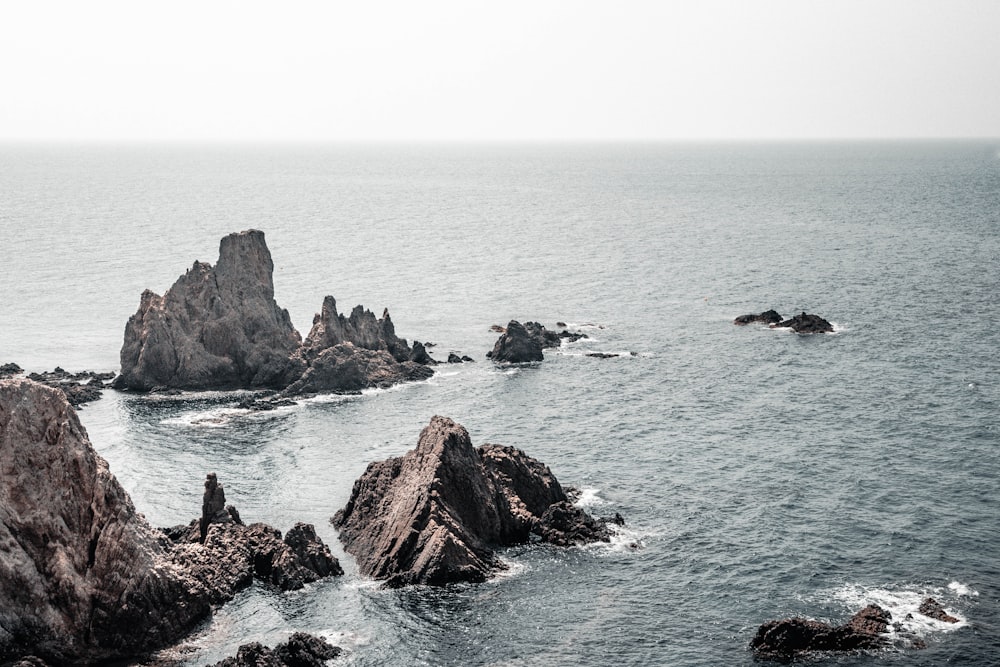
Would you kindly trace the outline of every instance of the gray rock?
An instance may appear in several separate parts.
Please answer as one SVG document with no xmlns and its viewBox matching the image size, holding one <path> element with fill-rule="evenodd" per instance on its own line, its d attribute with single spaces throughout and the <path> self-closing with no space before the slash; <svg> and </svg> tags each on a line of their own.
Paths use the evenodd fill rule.
<svg viewBox="0 0 1000 667">
<path fill-rule="evenodd" d="M 749 314 L 736 317 L 733 323 L 736 325 L 743 326 L 755 323 L 767 324 L 768 325 L 781 323 L 782 319 L 781 315 L 776 311 L 772 309 L 758 314 Z"/>
<path fill-rule="evenodd" d="M 459 581 L 482 581 L 504 567 L 493 548 L 524 542 L 532 532 L 540 532 L 544 513 L 554 504 L 567 502 L 567 496 L 548 467 L 515 448 L 489 444 L 474 449 L 466 429 L 449 419 L 435 416 L 421 432 L 417 447 L 402 457 L 372 463 L 355 483 L 349 503 L 332 518 L 346 551 L 354 555 L 363 574 L 385 581 L 390 588 L 413 584 L 442 585 Z M 608 537 L 595 534 L 569 538 L 553 523 L 544 538 L 555 543 L 575 543 Z"/>
<path fill-rule="evenodd" d="M 487 353 L 487 357 L 498 363 L 527 363 L 540 361 L 544 360 L 542 343 L 534 336 L 519 322 L 511 320 L 495 344 L 493 350 Z"/>
<path fill-rule="evenodd" d="M 770 325 L 775 328 L 790 328 L 797 333 L 803 334 L 822 333 L 831 333 L 835 330 L 830 322 L 819 316 L 803 312 L 785 321 Z"/>
<path fill-rule="evenodd" d="M 289 640 L 271 649 L 257 642 L 240 645 L 236 657 L 228 658 L 216 663 L 213 667 L 323 667 L 327 661 L 336 658 L 342 653 L 342 649 L 330 644 L 324 639 L 306 633 L 298 632 L 291 635 Z"/>
<path fill-rule="evenodd" d="M 289 358 L 301 343 L 301 337 L 292 325 L 288 313 L 275 303 L 272 277 L 273 263 L 261 231 L 249 230 L 225 236 L 221 241 L 219 259 L 215 267 L 197 261 L 162 297 L 148 290 L 143 293 L 138 311 L 127 322 L 121 356 L 121 373 L 115 381 L 115 388 L 148 391 L 156 387 L 196 389 L 251 387 L 282 388 L 303 371 Z"/>
<path fill-rule="evenodd" d="M 129 319 L 121 352 L 122 371 L 113 387 L 141 391 L 168 391 L 180 389 L 203 389 L 268 388 L 282 391 L 274 400 L 283 401 L 294 395 L 327 391 L 351 392 L 429 377 L 433 372 L 421 367 L 436 363 L 416 341 L 412 349 L 405 340 L 397 336 L 387 310 L 380 319 L 359 305 L 346 317 L 338 313 L 334 297 L 327 296 L 304 343 L 292 325 L 287 312 L 275 303 L 272 277 L 273 263 L 261 231 L 250 230 L 223 237 L 216 267 L 198 261 L 162 297 L 147 290 L 142 296 L 138 312 Z M 273 399 L 262 399 L 253 405 L 264 410 Z"/>
<path fill-rule="evenodd" d="M 171 563 L 168 542 L 137 513 L 128 496 L 90 444 L 87 434 L 62 392 L 25 379 L 0 380 L 0 629 L 0 662 L 31 655 L 55 664 L 77 661 L 94 661 L 133 655 L 174 642 L 210 613 L 209 597 L 194 579 Z"/>
</svg>

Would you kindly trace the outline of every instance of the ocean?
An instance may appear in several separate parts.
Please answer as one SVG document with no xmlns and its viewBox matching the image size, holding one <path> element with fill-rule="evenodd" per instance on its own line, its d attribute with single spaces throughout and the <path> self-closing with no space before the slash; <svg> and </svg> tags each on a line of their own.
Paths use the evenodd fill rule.
<svg viewBox="0 0 1000 667">
<path fill-rule="evenodd" d="M 935 142 L 475 145 L 5 145 L 0 147 L 1 363 L 16 362 L 27 370 L 117 370 L 124 326 L 146 288 L 162 294 L 195 260 L 216 262 L 220 237 L 247 228 L 263 229 L 275 263 L 275 297 L 304 336 L 328 293 L 345 313 L 359 303 L 379 314 L 387 307 L 400 336 L 435 343 L 431 355 L 468 354 L 476 363 L 440 366 L 431 380 L 350 397 L 319 397 L 263 414 L 237 410 L 238 395 L 218 392 L 146 396 L 109 391 L 79 412 L 91 441 L 153 525 L 184 524 L 199 515 L 203 480 L 213 470 L 244 519 L 287 529 L 296 521 L 312 522 L 347 573 L 282 595 L 255 583 L 168 654 L 194 666 L 220 660 L 250 640 L 272 645 L 301 630 L 324 635 L 346 650 L 343 665 L 753 665 L 747 645 L 760 623 L 793 614 L 840 623 L 868 602 L 881 603 L 900 621 L 928 595 L 942 601 L 961 623 L 905 622 L 928 643 L 925 649 L 829 658 L 833 665 L 1000 665 L 1000 141 Z M 582 503 L 596 515 L 622 514 L 628 523 L 610 544 L 564 549 L 528 544 L 501 552 L 511 569 L 485 584 L 385 590 L 360 575 L 329 522 L 369 462 L 404 454 L 436 413 L 464 424 L 475 442 L 517 446 L 549 465 L 561 483 L 582 489 Z M 549 352 L 539 365 L 501 368 L 484 358 L 498 336 L 489 327 L 512 319 L 567 324 L 590 337 Z M 774 308 L 787 317 L 806 310 L 834 322 L 836 333 L 806 336 L 756 325 L 735 327 L 733 317 Z M 586 356 L 593 351 L 623 354 L 607 360 Z"/>
</svg>

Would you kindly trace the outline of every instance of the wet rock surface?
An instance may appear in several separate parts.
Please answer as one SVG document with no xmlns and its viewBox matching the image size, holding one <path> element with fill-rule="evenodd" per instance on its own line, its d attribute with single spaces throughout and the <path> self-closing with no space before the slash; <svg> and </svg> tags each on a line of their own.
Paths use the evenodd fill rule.
<svg viewBox="0 0 1000 667">
<path fill-rule="evenodd" d="M 936 620 L 948 623 L 958 623 L 959 619 L 947 613 L 943 605 L 933 598 L 927 598 L 921 604 L 917 611 L 922 614 Z"/>
<path fill-rule="evenodd" d="M 780 659 L 788 659 L 816 652 L 848 652 L 878 649 L 887 645 L 887 635 L 892 614 L 877 605 L 869 605 L 856 613 L 845 625 L 837 626 L 801 618 L 793 618 L 768 622 L 760 626 L 757 633 L 750 643 L 750 648 L 761 657 Z"/>
<path fill-rule="evenodd" d="M 583 333 L 564 330 L 556 332 L 546 328 L 538 322 L 528 321 L 523 324 L 513 319 L 505 328 L 494 324 L 490 329 L 502 333 L 495 344 L 493 350 L 487 353 L 487 357 L 498 363 L 529 363 L 543 360 L 543 349 L 560 347 L 563 341 L 573 342 L 588 337 Z"/>
<path fill-rule="evenodd" d="M 487 444 L 475 449 L 466 430 L 448 418 L 434 417 L 421 433 L 417 447 L 401 457 L 373 463 L 355 483 L 349 503 L 332 518 L 346 550 L 356 557 L 361 572 L 393 587 L 414 584 L 442 585 L 459 581 L 482 581 L 504 567 L 494 552 L 495 547 L 525 542 L 533 533 L 553 543 L 566 544 L 608 539 L 606 532 L 581 530 L 575 533 L 563 529 L 577 523 L 550 521 L 542 532 L 543 517 L 552 505 L 568 501 L 565 493 L 548 467 L 513 447 Z"/>
<path fill-rule="evenodd" d="M 830 322 L 817 315 L 804 312 L 789 319 L 773 325 L 774 328 L 790 328 L 797 333 L 805 334 L 820 333 L 831 333 L 834 331 L 833 326 Z"/>
<path fill-rule="evenodd" d="M 281 392 L 280 400 L 304 393 L 352 391 L 427 378 L 433 373 L 428 366 L 436 363 L 418 341 L 412 346 L 397 336 L 387 310 L 380 319 L 359 305 L 346 317 L 338 312 L 334 297 L 327 296 L 304 342 L 291 323 L 288 312 L 278 306 L 274 298 L 272 258 L 260 230 L 248 230 L 223 237 L 216 266 L 197 261 L 162 297 L 148 290 L 141 296 L 139 309 L 127 322 L 121 356 L 122 373 L 114 382 L 115 388 L 147 392 L 166 389 L 273 389 Z"/>
<path fill-rule="evenodd" d="M 781 315 L 776 311 L 772 309 L 756 314 L 749 314 L 735 317 L 733 324 L 743 326 L 756 323 L 767 324 L 765 325 L 777 324 L 782 321 Z"/>
<path fill-rule="evenodd" d="M 130 499 L 90 444 L 85 430 L 62 392 L 26 379 L 0 380 L 0 629 L 0 663 L 30 655 L 54 664 L 134 655 L 175 641 L 211 612 L 208 596 L 193 578 L 171 562 L 169 543 L 137 513 Z"/>
<path fill-rule="evenodd" d="M 332 645 L 324 639 L 306 633 L 298 632 L 291 635 L 288 641 L 280 644 L 272 649 L 257 642 L 245 644 L 239 647 L 237 655 L 215 663 L 214 667 L 322 667 L 329 660 L 336 658 L 342 653 L 342 649 Z"/>
</svg>

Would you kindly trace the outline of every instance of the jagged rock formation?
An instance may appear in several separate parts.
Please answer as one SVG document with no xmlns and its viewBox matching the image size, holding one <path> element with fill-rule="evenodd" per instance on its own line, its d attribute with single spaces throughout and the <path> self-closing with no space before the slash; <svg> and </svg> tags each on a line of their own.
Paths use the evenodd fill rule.
<svg viewBox="0 0 1000 667">
<path fill-rule="evenodd" d="M 257 387 L 282 388 L 301 372 L 289 359 L 301 343 L 301 337 L 292 325 L 288 313 L 275 303 L 272 277 L 273 263 L 262 231 L 250 230 L 228 235 L 221 240 L 219 259 L 215 267 L 198 260 L 162 297 L 148 290 L 142 294 L 138 311 L 129 319 L 121 352 L 121 373 L 114 384 L 115 388 L 147 391 L 159 386 L 191 389 Z"/>
<path fill-rule="evenodd" d="M 559 347 L 564 340 L 572 342 L 588 336 L 580 332 L 570 332 L 565 330 L 558 332 L 549 330 L 539 323 L 530 321 L 523 324 L 512 319 L 505 328 L 494 325 L 490 329 L 502 333 L 492 350 L 485 355 L 497 363 L 529 363 L 543 360 L 543 349 Z"/>
<path fill-rule="evenodd" d="M 282 390 L 279 400 L 298 394 L 327 391 L 350 392 L 430 377 L 433 360 L 417 340 L 411 348 L 404 339 L 397 337 L 387 310 L 380 319 L 358 305 L 347 318 L 338 313 L 334 297 L 327 296 L 305 342 L 294 328 L 286 311 L 275 304 L 272 278 L 273 264 L 261 231 L 250 230 L 223 237 L 216 267 L 198 261 L 161 297 L 147 290 L 142 296 L 139 309 L 127 323 L 121 355 L 122 370 L 114 388 L 147 391 L 157 388 L 209 389 L 262 388 Z"/>
<path fill-rule="evenodd" d="M 768 325 L 781 323 L 782 319 L 781 315 L 772 309 L 758 314 L 749 314 L 736 317 L 733 323 L 741 326 L 755 323 L 759 323 Z"/>
<path fill-rule="evenodd" d="M 281 532 L 263 523 L 244 525 L 236 508 L 226 504 L 224 489 L 213 472 L 206 477 L 201 517 L 186 525 L 163 529 L 163 533 L 177 546 L 169 554 L 173 561 L 182 567 L 208 591 L 213 603 L 220 604 L 229 600 L 238 592 L 251 584 L 255 576 L 283 590 L 294 590 L 321 578 L 344 574 L 340 564 L 316 533 L 312 524 L 298 523 L 282 538 Z"/>
<path fill-rule="evenodd" d="M 211 667 L 323 667 L 327 661 L 336 658 L 342 653 L 341 649 L 328 643 L 325 639 L 304 633 L 298 632 L 291 635 L 288 641 L 278 645 L 273 650 L 257 642 L 241 645 L 236 657 L 223 659 Z"/>
<path fill-rule="evenodd" d="M 488 444 L 474 449 L 466 429 L 451 420 L 437 415 L 421 433 L 417 447 L 401 457 L 373 463 L 355 483 L 349 503 L 332 518 L 346 550 L 356 556 L 361 572 L 394 587 L 412 584 L 442 585 L 458 581 L 482 581 L 503 566 L 492 549 L 526 541 L 533 532 L 554 543 L 582 543 L 610 539 L 605 524 L 596 521 L 590 530 L 580 529 L 572 534 L 563 532 L 557 522 L 543 519 L 549 507 L 567 501 L 566 494 L 548 467 L 514 448 Z"/>
<path fill-rule="evenodd" d="M 834 627 L 825 623 L 799 618 L 794 618 L 768 622 L 760 626 L 757 633 L 750 643 L 750 648 L 762 657 L 786 659 L 817 651 L 835 651 L 842 652 L 877 649 L 886 645 L 891 614 L 874 603 L 859 611 L 844 625 Z"/>
<path fill-rule="evenodd" d="M 207 592 L 170 560 L 168 542 L 137 513 L 128 496 L 90 444 L 86 432 L 62 392 L 25 379 L 0 380 L 0 663 L 31 654 L 52 663 L 99 660 L 145 652 L 176 640 L 211 612 Z"/>
<path fill-rule="evenodd" d="M 835 330 L 830 322 L 816 315 L 803 312 L 802 313 L 784 321 L 771 325 L 774 328 L 790 328 L 797 333 L 805 334 L 820 333 L 831 333 Z"/>
</svg>

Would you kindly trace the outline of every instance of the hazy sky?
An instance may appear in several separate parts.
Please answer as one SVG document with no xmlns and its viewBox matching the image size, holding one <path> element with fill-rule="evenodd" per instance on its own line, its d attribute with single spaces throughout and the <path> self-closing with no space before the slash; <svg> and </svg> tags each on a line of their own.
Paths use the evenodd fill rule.
<svg viewBox="0 0 1000 667">
<path fill-rule="evenodd" d="M 1000 136 L 1000 0 L 686 1 L 447 2 L 319 1 L 10 1 L 0 7 L 0 139 L 165 140 L 497 140 L 926 137 Z"/>
</svg>

